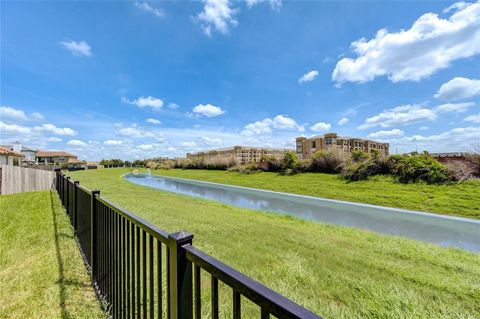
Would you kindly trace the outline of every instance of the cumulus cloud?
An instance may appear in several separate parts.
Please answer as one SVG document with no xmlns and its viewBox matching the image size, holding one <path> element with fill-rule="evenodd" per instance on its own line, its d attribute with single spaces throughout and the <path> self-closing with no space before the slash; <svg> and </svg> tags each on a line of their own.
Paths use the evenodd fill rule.
<svg viewBox="0 0 480 319">
<path fill-rule="evenodd" d="M 62 41 L 59 43 L 73 55 L 79 57 L 88 57 L 92 56 L 91 48 L 87 42 L 83 41 L 75 42 L 77 41 L 71 40 L 64 40 L 66 41 Z"/>
<path fill-rule="evenodd" d="M 1 134 L 6 133 L 27 134 L 31 132 L 31 129 L 28 127 L 18 125 L 14 124 L 8 124 L 2 121 L 0 121 L 0 131 L 3 133 Z"/>
<path fill-rule="evenodd" d="M 343 117 L 343 118 L 339 120 L 337 124 L 341 126 L 342 126 L 348 123 L 349 121 L 349 119 L 345 117 Z"/>
<path fill-rule="evenodd" d="M 154 149 L 154 146 L 151 144 L 140 144 L 142 145 L 138 145 L 137 147 L 142 150 L 145 151 L 149 151 Z"/>
<path fill-rule="evenodd" d="M 234 26 L 238 23 L 235 18 L 236 10 L 232 8 L 232 0 L 204 0 L 205 4 L 203 10 L 197 17 L 201 22 L 202 29 L 206 35 L 211 36 L 213 29 L 214 29 L 223 34 L 228 34 L 230 26 Z"/>
<path fill-rule="evenodd" d="M 303 76 L 298 79 L 298 82 L 301 84 L 305 82 L 309 82 L 314 80 L 319 74 L 320 73 L 316 70 L 311 70 L 303 75 Z"/>
<path fill-rule="evenodd" d="M 480 80 L 476 79 L 471 79 L 460 77 L 456 77 L 451 80 L 443 84 L 435 95 L 435 97 L 444 100 L 456 100 L 470 98 L 475 96 L 480 95 Z"/>
<path fill-rule="evenodd" d="M 368 40 L 364 38 L 352 42 L 351 46 L 357 57 L 353 58 L 342 58 L 337 64 L 332 74 L 332 78 L 339 85 L 347 81 L 361 83 L 373 80 L 376 76 L 387 76 L 392 82 L 409 81 L 419 81 L 450 65 L 452 61 L 473 56 L 480 53 L 480 1 L 451 8 L 455 12 L 448 18 L 442 18 L 434 13 L 427 13 L 418 18 L 409 29 L 396 32 L 390 32 L 386 29 L 379 30 L 374 38 Z"/>
<path fill-rule="evenodd" d="M 378 126 L 385 128 L 401 125 L 408 125 L 425 121 L 432 121 L 437 119 L 438 114 L 443 113 L 450 113 L 452 112 L 457 113 L 464 112 L 476 103 L 471 102 L 466 103 L 450 103 L 439 105 L 433 108 L 428 108 L 421 105 L 404 105 L 388 110 L 383 111 L 377 115 L 366 119 L 364 123 L 357 128 L 361 129 L 365 129 Z"/>
<path fill-rule="evenodd" d="M 208 137 L 201 137 L 200 140 L 201 144 L 205 145 L 206 146 L 218 146 L 222 145 L 223 142 L 221 138 L 217 138 L 213 137 L 214 138 Z"/>
<path fill-rule="evenodd" d="M 148 3 L 146 2 L 134 2 L 134 5 L 139 9 L 145 12 L 151 13 L 152 14 L 158 17 L 163 17 L 164 15 L 164 11 L 161 9 L 153 7 Z"/>
<path fill-rule="evenodd" d="M 327 131 L 331 129 L 331 124 L 329 123 L 323 122 L 319 122 L 310 127 L 310 131 L 311 130 L 315 132 L 320 132 Z"/>
<path fill-rule="evenodd" d="M 219 107 L 218 107 L 211 104 L 199 104 L 192 109 L 193 113 L 199 115 L 207 117 L 215 117 L 225 113 L 226 112 Z"/>
<path fill-rule="evenodd" d="M 35 120 L 40 120 L 45 119 L 43 115 L 37 112 L 33 113 L 29 116 L 22 110 L 16 109 L 12 107 L 6 106 L 1 106 L 0 109 L 0 118 L 5 119 L 18 120 L 22 121 Z"/>
<path fill-rule="evenodd" d="M 161 121 L 153 118 L 149 118 L 145 121 L 151 124 L 160 125 L 161 123 Z"/>
<path fill-rule="evenodd" d="M 66 128 L 68 127 L 62 128 L 58 127 L 53 124 L 42 124 L 44 125 L 34 127 L 34 130 L 40 132 L 47 132 L 52 133 L 56 135 L 65 135 L 72 136 L 77 134 L 77 132 L 70 128 Z"/>
<path fill-rule="evenodd" d="M 467 116 L 467 117 L 463 120 L 468 121 L 475 123 L 480 123 L 480 112 L 479 114 Z"/>
<path fill-rule="evenodd" d="M 103 143 L 106 145 L 112 145 L 110 146 L 118 145 L 122 145 L 123 143 L 123 141 L 121 140 L 115 140 L 111 139 L 109 140 L 105 140 Z"/>
<path fill-rule="evenodd" d="M 282 1 L 280 0 L 246 0 L 247 7 L 250 8 L 255 5 L 262 3 L 269 3 L 272 10 L 276 10 L 277 11 L 281 9 L 282 5 Z"/>
<path fill-rule="evenodd" d="M 399 137 L 404 135 L 404 131 L 403 131 L 399 129 L 393 129 L 391 130 L 381 130 L 376 132 L 370 133 L 367 137 L 372 139 L 377 138 L 381 139 L 384 138 L 395 137 Z"/>
<path fill-rule="evenodd" d="M 162 107 L 164 105 L 164 101 L 158 98 L 157 98 L 150 96 L 146 97 L 142 96 L 138 98 L 133 100 L 129 100 L 128 98 L 124 97 L 120 98 L 122 102 L 128 104 L 135 105 L 140 108 L 149 107 L 153 109 L 155 111 L 159 111 Z"/>
<path fill-rule="evenodd" d="M 168 106 L 168 108 L 173 110 L 179 108 L 179 105 L 175 103 L 169 103 Z"/>
<path fill-rule="evenodd" d="M 272 129 L 285 130 L 296 130 L 302 132 L 304 131 L 304 127 L 291 118 L 287 116 L 283 115 L 278 115 L 273 118 L 274 119 L 268 118 L 256 122 L 247 124 L 241 133 L 241 135 L 246 136 L 252 136 L 257 135 L 268 134 L 272 133 Z"/>
<path fill-rule="evenodd" d="M 61 142 L 62 140 L 61 138 L 55 137 L 50 137 L 46 140 L 49 142 Z"/>
<path fill-rule="evenodd" d="M 69 140 L 66 144 L 70 146 L 81 147 L 85 146 L 88 144 L 80 140 Z"/>
<path fill-rule="evenodd" d="M 448 113 L 450 112 L 459 113 L 467 111 L 470 107 L 474 106 L 476 104 L 473 102 L 468 102 L 464 103 L 450 103 L 439 105 L 433 110 L 438 113 Z"/>
<path fill-rule="evenodd" d="M 135 126 L 131 125 L 133 126 L 127 127 L 123 127 L 118 130 L 118 134 L 122 136 L 125 136 L 135 138 L 152 138 L 158 141 L 164 141 L 164 135 L 160 132 L 153 130 L 146 129 Z"/>
</svg>

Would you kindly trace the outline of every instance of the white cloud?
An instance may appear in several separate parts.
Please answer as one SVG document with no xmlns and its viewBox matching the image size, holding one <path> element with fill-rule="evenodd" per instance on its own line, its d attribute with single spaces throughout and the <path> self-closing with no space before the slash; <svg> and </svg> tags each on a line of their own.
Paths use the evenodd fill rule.
<svg viewBox="0 0 480 319">
<path fill-rule="evenodd" d="M 168 109 L 169 108 L 173 110 L 179 108 L 179 105 L 175 103 L 169 103 L 168 105 Z"/>
<path fill-rule="evenodd" d="M 475 79 L 471 79 L 460 77 L 456 77 L 451 80 L 443 84 L 435 95 L 435 97 L 444 100 L 455 100 L 469 98 L 473 97 L 480 94 L 480 80 Z"/>
<path fill-rule="evenodd" d="M 427 150 L 431 152 L 465 151 L 470 150 L 475 144 L 475 142 L 480 140 L 480 127 L 470 127 L 457 128 L 435 135 L 425 136 L 419 135 L 407 136 L 389 139 L 391 145 L 391 149 L 399 147 L 400 151 L 411 151 L 417 148 L 420 150 Z"/>
<path fill-rule="evenodd" d="M 475 123 L 480 123 L 480 112 L 479 114 L 467 116 L 467 117 L 463 120 L 468 121 Z"/>
<path fill-rule="evenodd" d="M 311 70 L 305 74 L 300 78 L 298 80 L 299 83 L 301 84 L 305 82 L 309 82 L 314 80 L 319 74 L 320 73 L 316 70 Z"/>
<path fill-rule="evenodd" d="M 197 147 L 197 143 L 195 142 L 182 142 L 181 145 L 182 147 L 191 149 Z"/>
<path fill-rule="evenodd" d="M 164 135 L 160 132 L 157 131 L 140 128 L 135 125 L 130 126 L 132 127 L 127 127 L 121 128 L 118 130 L 118 134 L 124 136 L 136 138 L 152 138 L 156 140 L 161 142 L 164 141 Z"/>
<path fill-rule="evenodd" d="M 421 126 L 419 129 L 419 130 L 424 131 L 428 130 L 430 128 L 427 126 Z"/>
<path fill-rule="evenodd" d="M 210 146 L 218 146 L 222 145 L 223 142 L 221 138 L 217 138 L 213 137 L 214 138 L 206 137 L 202 137 L 201 136 L 200 141 L 203 145 Z"/>
<path fill-rule="evenodd" d="M 46 140 L 49 142 L 61 142 L 62 140 L 61 138 L 55 137 L 51 137 Z"/>
<path fill-rule="evenodd" d="M 193 113 L 197 114 L 198 115 L 202 115 L 206 117 L 215 117 L 225 113 L 226 112 L 219 107 L 209 104 L 199 104 L 193 108 Z"/>
<path fill-rule="evenodd" d="M 72 55 L 79 57 L 88 57 L 92 56 L 91 48 L 88 44 L 87 42 L 83 41 L 77 42 L 73 40 L 64 40 L 66 41 L 61 41 L 60 44 L 65 48 L 70 51 Z"/>
<path fill-rule="evenodd" d="M 18 120 L 22 121 L 33 120 L 40 120 L 45 119 L 43 115 L 37 112 L 32 113 L 30 117 L 28 116 L 27 115 L 24 111 L 7 106 L 0 106 L 0 118 L 5 119 Z"/>
<path fill-rule="evenodd" d="M 149 118 L 145 121 L 151 124 L 160 125 L 161 123 L 161 121 L 153 118 Z"/>
<path fill-rule="evenodd" d="M 158 8 L 152 7 L 149 3 L 145 2 L 134 2 L 134 4 L 137 8 L 141 10 L 152 14 L 158 17 L 162 17 L 165 15 L 163 10 Z"/>
<path fill-rule="evenodd" d="M 246 125 L 240 135 L 247 136 L 252 136 L 262 134 L 271 134 L 273 129 L 284 130 L 297 130 L 301 132 L 305 131 L 304 130 L 304 126 L 300 125 L 294 120 L 284 115 L 276 115 L 273 119 L 267 118 L 263 120 L 252 123 Z"/>
<path fill-rule="evenodd" d="M 399 137 L 404 135 L 404 131 L 403 131 L 399 129 L 393 129 L 391 130 L 383 130 L 372 133 L 370 133 L 367 137 L 372 139 L 377 138 L 381 139 L 385 138 L 394 137 Z"/>
<path fill-rule="evenodd" d="M 112 140 L 107 140 L 103 142 L 106 145 L 122 145 L 123 143 L 123 141 L 121 140 L 114 140 L 110 139 Z"/>
<path fill-rule="evenodd" d="M 140 108 L 149 107 L 150 107 L 155 111 L 159 111 L 162 107 L 164 103 L 161 99 L 150 96 L 146 97 L 142 96 L 134 100 L 129 100 L 128 98 L 124 97 L 121 98 L 121 101 L 128 104 L 135 105 Z"/>
<path fill-rule="evenodd" d="M 348 123 L 349 121 L 349 119 L 345 117 L 343 117 L 343 118 L 339 120 L 337 124 L 341 126 L 342 126 Z"/>
<path fill-rule="evenodd" d="M 246 0 L 247 7 L 250 8 L 255 5 L 262 3 L 267 2 L 269 3 L 272 10 L 276 10 L 277 11 L 281 9 L 282 5 L 282 1 L 280 0 Z"/>
<path fill-rule="evenodd" d="M 434 111 L 438 113 L 445 113 L 452 112 L 459 113 L 467 111 L 469 108 L 475 105 L 475 103 L 471 102 L 467 102 L 469 103 L 449 103 L 440 105 L 436 107 L 435 107 Z"/>
<path fill-rule="evenodd" d="M 435 13 L 426 13 L 416 20 L 410 29 L 394 32 L 390 32 L 386 29 L 379 30 L 374 38 L 368 40 L 364 38 L 352 42 L 351 46 L 357 56 L 356 58 L 343 58 L 337 64 L 332 74 L 332 78 L 338 85 L 348 81 L 361 83 L 373 80 L 375 77 L 386 75 L 392 82 L 407 81 L 418 81 L 431 75 L 440 70 L 449 66 L 452 61 L 473 56 L 480 53 L 480 1 L 463 6 L 459 6 L 455 12 L 447 19 L 441 18 Z"/>
<path fill-rule="evenodd" d="M 324 122 L 319 122 L 310 127 L 310 130 L 315 131 L 313 132 L 318 132 L 327 131 L 331 129 L 331 124 Z"/>
<path fill-rule="evenodd" d="M 453 4 L 447 8 L 443 10 L 443 13 L 447 13 L 451 11 L 455 11 L 461 9 L 462 9 L 468 5 L 469 4 L 463 1 L 461 1 Z"/>
<path fill-rule="evenodd" d="M 137 147 L 142 150 L 145 151 L 149 151 L 154 149 L 154 146 L 150 144 L 140 144 L 142 145 L 138 145 Z"/>
<path fill-rule="evenodd" d="M 52 124 L 44 124 L 40 126 L 35 126 L 34 129 L 35 131 L 44 132 L 49 132 L 58 135 L 65 135 L 72 136 L 77 134 L 78 133 L 74 130 L 70 128 L 61 128 L 56 126 Z"/>
<path fill-rule="evenodd" d="M 14 124 L 9 124 L 5 123 L 2 121 L 0 121 L 0 130 L 2 133 L 7 133 L 25 134 L 29 134 L 31 131 L 32 130 L 28 127 L 21 126 Z"/>
<path fill-rule="evenodd" d="M 66 144 L 70 146 L 82 147 L 88 145 L 84 142 L 79 140 L 69 140 Z"/>
<path fill-rule="evenodd" d="M 204 33 L 211 37 L 212 30 L 213 28 L 223 34 L 227 34 L 230 26 L 234 26 L 238 23 L 235 19 L 236 10 L 232 8 L 232 0 L 204 0 L 205 4 L 203 10 L 197 17 L 202 22 L 202 26 Z"/>
</svg>

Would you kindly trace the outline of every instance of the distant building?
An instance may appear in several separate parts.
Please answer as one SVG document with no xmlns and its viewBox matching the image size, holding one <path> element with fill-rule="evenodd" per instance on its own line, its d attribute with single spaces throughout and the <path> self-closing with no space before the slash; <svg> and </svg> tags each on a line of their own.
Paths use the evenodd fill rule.
<svg viewBox="0 0 480 319">
<path fill-rule="evenodd" d="M 20 153 L 16 152 L 4 147 L 0 147 L 0 165 L 19 166 L 24 155 Z"/>
<path fill-rule="evenodd" d="M 469 154 L 470 153 L 460 152 L 447 152 L 443 153 L 429 153 L 429 155 L 438 161 L 443 163 L 448 162 L 453 160 L 456 161 L 465 161 Z"/>
<path fill-rule="evenodd" d="M 11 145 L 0 145 L 0 147 L 2 147 L 23 155 L 21 162 L 21 166 L 34 165 L 36 162 L 36 150 L 27 147 L 18 142 L 16 142 Z"/>
<path fill-rule="evenodd" d="M 78 161 L 77 156 L 66 152 L 58 151 L 46 151 L 38 150 L 36 153 L 36 159 L 39 164 L 47 164 L 45 165 L 54 164 L 59 165 L 64 164 L 68 164 L 75 165 L 80 164 L 85 162 L 81 161 Z"/>
<path fill-rule="evenodd" d="M 236 159 L 239 163 L 257 162 L 264 156 L 279 158 L 283 156 L 286 151 L 290 151 L 288 149 L 274 148 L 268 148 L 245 146 L 235 146 L 231 147 L 216 149 L 194 153 L 187 153 L 187 158 L 213 158 L 215 157 L 232 158 Z"/>
<path fill-rule="evenodd" d="M 328 133 L 322 135 L 314 136 L 310 138 L 300 137 L 296 137 L 296 153 L 299 158 L 304 159 L 311 157 L 316 151 L 323 150 L 327 151 L 330 150 L 339 151 L 347 153 L 350 153 L 354 151 L 363 151 L 368 153 L 375 149 L 380 155 L 389 155 L 389 144 L 366 139 L 340 136 L 336 133 Z"/>
</svg>

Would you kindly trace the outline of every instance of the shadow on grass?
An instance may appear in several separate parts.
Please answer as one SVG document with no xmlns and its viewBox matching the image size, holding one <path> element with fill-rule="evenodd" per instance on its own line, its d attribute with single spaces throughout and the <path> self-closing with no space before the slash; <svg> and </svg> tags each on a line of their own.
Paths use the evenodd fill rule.
<svg viewBox="0 0 480 319">
<path fill-rule="evenodd" d="M 57 217 L 58 214 L 64 214 L 61 210 L 56 210 L 53 197 L 54 195 L 54 191 L 50 190 L 50 200 L 54 231 L 54 235 L 56 255 L 58 266 L 59 276 L 57 282 L 58 287 L 59 285 L 59 305 L 61 312 L 61 318 L 74 318 L 75 316 L 71 314 L 68 310 L 66 306 L 66 301 L 68 297 L 67 286 L 78 287 L 86 287 L 85 283 L 77 280 L 65 277 L 64 257 L 62 256 L 62 252 L 60 242 L 63 239 L 73 239 L 74 235 L 59 232 L 58 222 Z M 78 302 L 79 301 L 73 300 L 72 303 Z"/>
</svg>

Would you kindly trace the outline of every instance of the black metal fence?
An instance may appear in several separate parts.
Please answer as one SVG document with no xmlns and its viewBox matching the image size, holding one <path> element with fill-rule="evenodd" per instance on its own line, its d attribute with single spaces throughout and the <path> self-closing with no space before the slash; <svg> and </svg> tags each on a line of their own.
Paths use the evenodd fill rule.
<svg viewBox="0 0 480 319">
<path fill-rule="evenodd" d="M 202 314 L 202 274 L 210 277 L 210 292 L 211 318 L 219 318 L 219 281 L 231 288 L 231 314 L 234 319 L 242 318 L 242 307 L 241 296 L 248 299 L 259 308 L 259 313 L 262 319 L 272 316 L 279 318 L 321 318 L 297 304 L 217 260 L 192 245 L 193 235 L 186 232 L 169 233 L 102 198 L 97 190 L 90 191 L 57 170 L 56 188 L 74 229 L 88 268 L 91 273 L 93 284 L 108 313 L 115 318 L 193 318 L 200 319 Z"/>
</svg>

